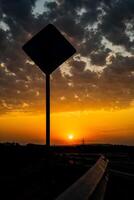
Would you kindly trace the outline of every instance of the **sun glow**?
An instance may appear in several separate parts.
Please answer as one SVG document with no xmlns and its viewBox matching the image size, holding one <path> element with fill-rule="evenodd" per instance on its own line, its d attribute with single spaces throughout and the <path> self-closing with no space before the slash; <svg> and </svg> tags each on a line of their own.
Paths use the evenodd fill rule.
<svg viewBox="0 0 134 200">
<path fill-rule="evenodd" d="M 102 143 L 125 144 L 134 145 L 134 108 L 118 110 L 114 111 L 104 110 L 69 112 L 51 113 L 51 145 L 57 145 L 61 144 L 66 145 L 70 145 L 88 143 Z M 45 114 L 40 113 L 33 116 L 31 113 L 13 112 L 0 116 L 0 141 L 5 142 L 9 142 L 30 143 L 34 143 L 45 144 L 46 140 L 45 135 Z M 84 137 L 84 142 L 82 141 Z"/>
<path fill-rule="evenodd" d="M 68 133 L 68 138 L 69 140 L 73 140 L 74 138 L 74 136 L 71 132 L 69 135 Z"/>
</svg>

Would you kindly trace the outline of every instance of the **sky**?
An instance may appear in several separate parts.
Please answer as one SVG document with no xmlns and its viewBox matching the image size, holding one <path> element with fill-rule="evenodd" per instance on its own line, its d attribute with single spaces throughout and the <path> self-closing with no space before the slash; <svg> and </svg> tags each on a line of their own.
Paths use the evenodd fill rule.
<svg viewBox="0 0 134 200">
<path fill-rule="evenodd" d="M 76 49 L 77 53 L 58 68 L 51 76 L 51 144 L 72 144 L 85 142 L 86 143 L 101 143 L 124 144 L 134 145 L 134 0 L 34 0 L 11 0 L 13 1 L 0 0 L 0 142 L 38 143 L 45 144 L 45 75 L 41 71 L 22 50 L 22 46 L 44 27 L 50 23 L 54 24 Z"/>
</svg>

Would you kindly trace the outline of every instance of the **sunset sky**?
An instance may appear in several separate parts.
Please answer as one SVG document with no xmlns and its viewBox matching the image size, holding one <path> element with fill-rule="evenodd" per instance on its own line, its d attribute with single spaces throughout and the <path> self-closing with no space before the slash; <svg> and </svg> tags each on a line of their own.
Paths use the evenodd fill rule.
<svg viewBox="0 0 134 200">
<path fill-rule="evenodd" d="M 51 77 L 51 144 L 72 144 L 85 142 L 86 143 L 101 143 L 124 144 L 134 145 L 134 0 L 33 0 L 0 0 L 0 142 L 38 143 L 45 144 L 45 76 L 41 71 L 22 50 L 22 46 L 33 36 L 48 24 L 52 22 L 72 44 L 77 49 L 77 53 L 54 72 Z"/>
</svg>

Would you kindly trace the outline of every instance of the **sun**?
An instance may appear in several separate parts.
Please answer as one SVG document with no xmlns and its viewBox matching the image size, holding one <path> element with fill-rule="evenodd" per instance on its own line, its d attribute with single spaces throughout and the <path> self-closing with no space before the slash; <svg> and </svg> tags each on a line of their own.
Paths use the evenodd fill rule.
<svg viewBox="0 0 134 200">
<path fill-rule="evenodd" d="M 68 133 L 68 138 L 69 140 L 73 140 L 74 138 L 74 136 L 71 132 L 69 135 Z"/>
</svg>

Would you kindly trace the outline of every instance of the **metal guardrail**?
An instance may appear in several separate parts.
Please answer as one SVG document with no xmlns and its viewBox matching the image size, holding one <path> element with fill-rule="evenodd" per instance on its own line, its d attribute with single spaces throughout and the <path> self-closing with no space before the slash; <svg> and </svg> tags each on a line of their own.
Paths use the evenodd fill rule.
<svg viewBox="0 0 134 200">
<path fill-rule="evenodd" d="M 55 199 L 58 200 L 89 200 L 90 198 L 93 199 L 102 200 L 104 196 L 103 193 L 101 196 L 100 194 L 105 192 L 106 185 L 107 181 L 107 176 L 105 176 L 107 167 L 108 165 L 108 159 L 107 159 L 103 156 L 101 156 L 95 164 L 81 177 L 71 186 L 57 198 Z M 99 195 L 97 195 L 97 190 L 98 192 Z"/>
</svg>

